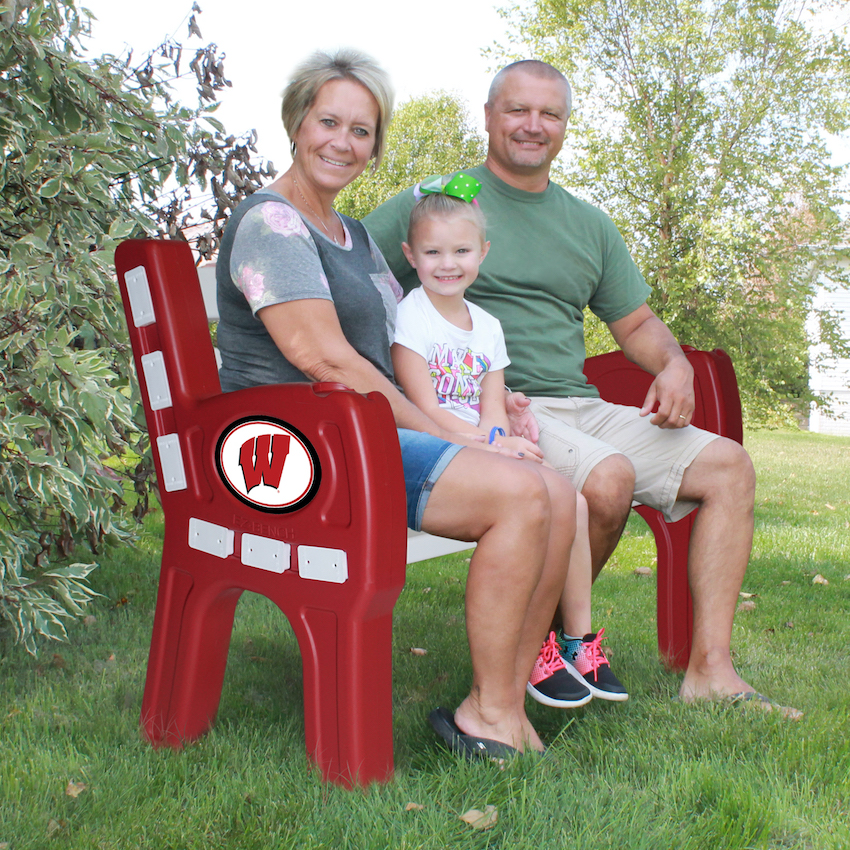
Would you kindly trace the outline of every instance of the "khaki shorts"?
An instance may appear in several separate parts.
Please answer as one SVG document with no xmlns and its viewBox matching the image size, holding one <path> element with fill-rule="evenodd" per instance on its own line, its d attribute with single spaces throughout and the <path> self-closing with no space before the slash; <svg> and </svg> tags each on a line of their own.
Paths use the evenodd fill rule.
<svg viewBox="0 0 850 850">
<path fill-rule="evenodd" d="M 683 518 L 699 506 L 696 502 L 677 501 L 677 495 L 685 471 L 703 449 L 719 435 L 689 425 L 680 429 L 662 429 L 650 423 L 651 416 L 640 417 L 638 408 L 610 403 L 598 398 L 560 398 L 536 397 L 531 399 L 531 407 L 540 427 L 539 444 L 548 462 L 570 479 L 580 492 L 592 469 L 607 456 L 620 453 L 626 456 L 634 466 L 636 479 L 634 499 L 636 503 L 647 505 L 660 511 L 669 523 Z"/>
</svg>

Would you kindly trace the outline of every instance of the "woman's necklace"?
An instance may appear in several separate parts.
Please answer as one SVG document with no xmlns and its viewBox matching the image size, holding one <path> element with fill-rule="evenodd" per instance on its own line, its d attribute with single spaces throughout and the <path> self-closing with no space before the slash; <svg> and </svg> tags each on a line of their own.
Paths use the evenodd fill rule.
<svg viewBox="0 0 850 850">
<path fill-rule="evenodd" d="M 292 177 L 292 181 L 299 195 L 307 208 L 315 217 L 335 244 L 339 245 L 339 242 L 336 237 L 327 226 L 319 214 L 313 209 L 300 189 L 293 173 Z"/>
</svg>

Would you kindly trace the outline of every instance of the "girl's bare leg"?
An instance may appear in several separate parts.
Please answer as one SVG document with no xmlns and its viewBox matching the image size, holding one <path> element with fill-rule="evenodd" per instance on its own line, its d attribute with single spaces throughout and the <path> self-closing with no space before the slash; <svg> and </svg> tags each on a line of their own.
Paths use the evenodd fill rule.
<svg viewBox="0 0 850 850">
<path fill-rule="evenodd" d="M 588 513 L 587 502 L 581 494 L 577 494 L 576 503 L 576 534 L 570 558 L 568 573 L 559 604 L 559 611 L 564 632 L 568 635 L 580 637 L 592 632 L 591 606 L 591 591 L 593 579 L 588 523 Z"/>
</svg>

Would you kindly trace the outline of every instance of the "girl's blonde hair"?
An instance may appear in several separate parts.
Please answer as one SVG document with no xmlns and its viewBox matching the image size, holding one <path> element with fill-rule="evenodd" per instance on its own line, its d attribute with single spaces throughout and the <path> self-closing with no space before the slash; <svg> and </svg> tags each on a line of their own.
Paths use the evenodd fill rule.
<svg viewBox="0 0 850 850">
<path fill-rule="evenodd" d="M 420 222 L 427 218 L 438 218 L 459 215 L 476 225 L 480 233 L 482 242 L 486 241 L 486 219 L 479 205 L 448 195 L 436 193 L 425 194 L 415 205 L 410 214 L 407 238 L 408 244 L 413 245 L 415 231 Z"/>
</svg>

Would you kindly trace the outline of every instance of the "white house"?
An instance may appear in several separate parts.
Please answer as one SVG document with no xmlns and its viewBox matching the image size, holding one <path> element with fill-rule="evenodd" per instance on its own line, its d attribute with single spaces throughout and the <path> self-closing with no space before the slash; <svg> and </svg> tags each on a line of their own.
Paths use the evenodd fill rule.
<svg viewBox="0 0 850 850">
<path fill-rule="evenodd" d="M 826 351 L 825 346 L 819 343 L 815 323 L 811 320 L 809 327 L 812 343 L 810 349 L 810 389 L 817 394 L 827 394 L 831 397 L 832 415 L 828 416 L 813 404 L 810 412 L 809 425 L 810 431 L 827 434 L 850 436 L 850 358 L 829 358 L 818 361 Z M 832 292 L 821 286 L 813 303 L 815 309 L 828 308 L 841 315 L 842 338 L 850 341 L 850 289 L 840 289 Z M 845 268 L 850 266 L 850 259 L 845 258 L 839 261 Z"/>
</svg>

